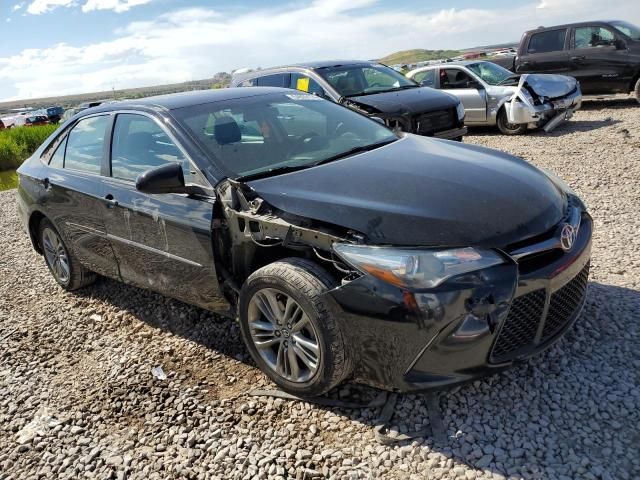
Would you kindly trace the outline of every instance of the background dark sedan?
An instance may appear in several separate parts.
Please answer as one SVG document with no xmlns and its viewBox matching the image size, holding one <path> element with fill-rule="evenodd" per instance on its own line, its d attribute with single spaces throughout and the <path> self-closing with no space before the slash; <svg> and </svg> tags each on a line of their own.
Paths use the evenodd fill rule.
<svg viewBox="0 0 640 480">
<path fill-rule="evenodd" d="M 69 120 L 19 169 L 18 208 L 35 249 L 42 254 L 53 276 L 68 291 L 90 284 L 98 273 L 209 309 L 232 308 L 239 316 L 243 339 L 257 364 L 283 389 L 301 395 L 319 395 L 348 378 L 386 389 L 413 390 L 450 385 L 495 372 L 552 344 L 576 320 L 585 298 L 590 254 L 592 222 L 581 201 L 556 178 L 543 173 L 522 160 L 492 150 L 394 132 L 372 120 L 313 95 L 281 89 L 232 89 L 165 96 L 89 109 Z"/>
</svg>

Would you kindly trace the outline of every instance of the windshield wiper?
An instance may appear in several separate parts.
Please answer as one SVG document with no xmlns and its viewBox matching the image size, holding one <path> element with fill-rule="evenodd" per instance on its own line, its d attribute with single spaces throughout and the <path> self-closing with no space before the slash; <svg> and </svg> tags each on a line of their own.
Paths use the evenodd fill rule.
<svg viewBox="0 0 640 480">
<path fill-rule="evenodd" d="M 397 140 L 397 138 L 387 140 L 367 145 L 355 147 L 346 151 L 327 158 L 319 161 L 312 164 L 314 166 L 325 164 L 337 160 L 341 159 L 363 152 L 370 151 L 382 147 L 391 143 Z"/>
<path fill-rule="evenodd" d="M 388 89 L 378 90 L 366 92 L 360 92 L 356 94 L 346 95 L 343 97 L 348 98 L 362 96 L 373 95 L 381 93 L 385 93 L 414 88 L 420 88 L 420 85 L 405 85 L 403 86 L 395 87 Z"/>
<path fill-rule="evenodd" d="M 287 166 L 282 166 L 273 168 L 242 176 L 236 178 L 236 181 L 244 182 L 273 176 L 296 171 L 304 169 L 309 168 L 316 164 L 305 164 L 307 165 Z"/>
</svg>

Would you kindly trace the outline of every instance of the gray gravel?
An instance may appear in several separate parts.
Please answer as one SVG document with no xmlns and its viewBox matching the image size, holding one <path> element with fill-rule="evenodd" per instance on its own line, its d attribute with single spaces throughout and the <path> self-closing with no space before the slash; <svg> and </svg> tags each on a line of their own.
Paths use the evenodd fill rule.
<svg viewBox="0 0 640 480">
<path fill-rule="evenodd" d="M 629 100 L 586 103 L 571 121 L 549 135 L 535 133 L 522 137 L 503 137 L 490 130 L 472 131 L 466 141 L 505 150 L 558 173 L 587 201 L 596 223 L 589 299 L 581 319 L 561 342 L 544 354 L 500 375 L 447 392 L 439 398 L 449 439 L 448 446 L 435 446 L 429 438 L 391 447 L 376 444 L 372 429 L 377 409 L 343 410 L 246 395 L 251 388 L 274 388 L 249 360 L 234 322 L 160 296 L 105 280 L 77 294 L 63 293 L 51 279 L 42 259 L 33 253 L 16 217 L 13 190 L 0 195 L 0 480 L 34 478 L 162 479 L 167 478 L 433 478 L 640 479 L 640 252 L 640 108 Z M 428 418 L 424 397 L 417 395 L 401 395 L 392 422 L 398 432 L 423 428 Z M 348 385 L 332 393 L 339 398 L 370 400 L 376 391 Z"/>
</svg>

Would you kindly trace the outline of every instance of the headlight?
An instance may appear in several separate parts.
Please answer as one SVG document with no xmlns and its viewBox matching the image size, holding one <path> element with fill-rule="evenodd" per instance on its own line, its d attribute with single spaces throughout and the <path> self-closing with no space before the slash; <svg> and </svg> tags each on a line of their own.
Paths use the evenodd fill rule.
<svg viewBox="0 0 640 480">
<path fill-rule="evenodd" d="M 456 109 L 458 120 L 462 120 L 465 116 L 465 109 L 462 103 L 463 102 L 459 102 L 456 107 Z"/>
<path fill-rule="evenodd" d="M 434 288 L 451 277 L 500 264 L 504 262 L 501 256 L 491 250 L 480 250 L 473 248 L 438 249 L 430 250 L 406 249 L 390 247 L 375 247 L 340 243 L 333 246 L 335 252 L 345 261 L 357 269 L 393 285 L 404 288 Z"/>
<path fill-rule="evenodd" d="M 550 170 L 543 168 L 542 169 L 546 175 L 558 188 L 566 193 L 571 194 L 575 196 L 576 195 L 572 188 L 562 179 Z"/>
</svg>

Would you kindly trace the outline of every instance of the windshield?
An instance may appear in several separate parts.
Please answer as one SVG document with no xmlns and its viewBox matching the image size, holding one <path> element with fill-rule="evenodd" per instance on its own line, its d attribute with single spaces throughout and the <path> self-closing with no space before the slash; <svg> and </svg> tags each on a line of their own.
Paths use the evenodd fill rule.
<svg viewBox="0 0 640 480">
<path fill-rule="evenodd" d="M 508 78 L 514 75 L 512 72 L 498 65 L 491 62 L 479 62 L 477 63 L 469 64 L 467 67 L 489 85 L 498 85 L 505 81 Z"/>
<path fill-rule="evenodd" d="M 345 97 L 365 95 L 397 90 L 399 89 L 420 87 L 416 83 L 389 67 L 377 64 L 359 65 L 331 67 L 318 69 L 317 72 L 328 82 L 333 86 L 340 95 Z"/>
<path fill-rule="evenodd" d="M 614 21 L 610 22 L 613 27 L 627 36 L 634 40 L 640 40 L 640 28 L 630 23 L 623 21 Z"/>
<path fill-rule="evenodd" d="M 351 151 L 370 149 L 398 139 L 392 132 L 379 123 L 334 103 L 309 94 L 292 91 L 291 93 L 274 93 L 241 98 L 176 109 L 172 113 L 196 138 L 229 177 L 236 178 L 272 172 L 279 173 L 285 170 L 309 167 L 336 158 Z"/>
</svg>

